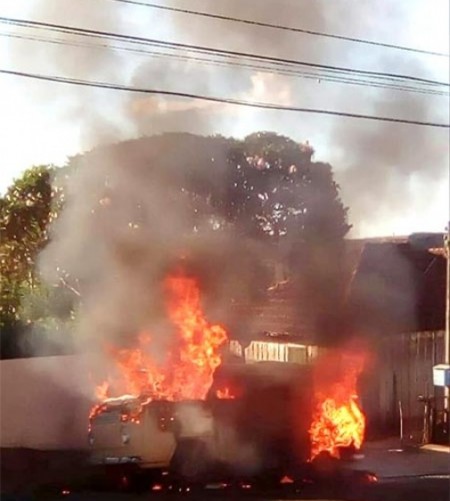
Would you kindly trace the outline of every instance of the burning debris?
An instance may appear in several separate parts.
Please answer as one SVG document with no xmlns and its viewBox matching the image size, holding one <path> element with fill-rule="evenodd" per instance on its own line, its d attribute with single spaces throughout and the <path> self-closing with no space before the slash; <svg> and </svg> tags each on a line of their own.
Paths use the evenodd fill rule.
<svg viewBox="0 0 450 501">
<path fill-rule="evenodd" d="M 340 355 L 330 354 L 319 365 L 317 372 L 315 395 L 315 407 L 312 424 L 309 431 L 311 439 L 311 455 L 312 459 L 325 452 L 336 458 L 340 458 L 340 449 L 351 447 L 360 449 L 364 438 L 365 428 L 365 418 L 358 401 L 357 382 L 363 368 L 363 358 L 358 355 L 349 354 Z M 321 380 L 321 368 L 326 366 L 326 364 L 330 364 L 328 368 L 336 369 L 340 371 L 335 382 L 327 380 Z"/>
<path fill-rule="evenodd" d="M 216 397 L 219 399 L 234 399 L 236 398 L 232 391 L 229 387 L 225 387 L 224 389 L 220 389 L 216 390 Z"/>
</svg>

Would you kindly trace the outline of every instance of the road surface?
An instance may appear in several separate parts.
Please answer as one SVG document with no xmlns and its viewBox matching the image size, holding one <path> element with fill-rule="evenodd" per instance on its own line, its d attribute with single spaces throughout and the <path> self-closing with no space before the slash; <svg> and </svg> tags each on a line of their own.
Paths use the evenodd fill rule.
<svg viewBox="0 0 450 501">
<path fill-rule="evenodd" d="M 178 493 L 147 490 L 141 493 L 95 492 L 79 482 L 84 473 L 80 462 L 81 456 L 60 455 L 53 453 L 44 459 L 35 452 L 27 455 L 2 451 L 2 501 L 62 500 L 73 501 L 131 501 L 200 500 L 204 501 L 230 499 L 274 500 L 283 499 L 299 500 L 312 499 L 363 501 L 448 501 L 450 497 L 450 454 L 446 452 L 425 451 L 418 449 L 402 449 L 397 442 L 385 441 L 367 444 L 364 451 L 364 457 L 350 464 L 350 468 L 373 471 L 377 476 L 378 482 L 361 487 L 348 489 L 322 489 L 316 486 L 304 486 L 300 489 L 294 489 L 292 485 L 287 484 L 272 492 L 257 490 L 256 486 L 236 488 L 232 490 L 204 490 L 200 492 L 185 492 Z"/>
</svg>

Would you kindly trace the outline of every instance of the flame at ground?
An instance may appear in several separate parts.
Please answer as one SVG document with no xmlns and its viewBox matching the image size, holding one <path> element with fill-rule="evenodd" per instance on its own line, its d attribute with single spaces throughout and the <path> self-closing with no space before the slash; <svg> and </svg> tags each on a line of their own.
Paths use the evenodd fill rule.
<svg viewBox="0 0 450 501">
<path fill-rule="evenodd" d="M 204 399 L 211 386 L 214 372 L 221 362 L 220 349 L 227 340 L 227 333 L 220 325 L 211 325 L 206 319 L 201 306 L 200 293 L 196 279 L 184 276 L 171 276 L 166 279 L 164 284 L 167 297 L 167 315 L 174 328 L 175 334 L 169 350 L 167 359 L 164 364 L 156 362 L 150 351 L 152 339 L 150 333 L 145 332 L 138 335 L 138 347 L 131 349 L 125 349 L 109 346 L 108 351 L 115 364 L 115 373 L 97 387 L 96 395 L 101 399 L 126 395 L 137 397 L 146 402 L 156 399 L 173 401 L 187 399 Z M 101 404 L 91 411 L 91 418 L 101 410 Z"/>
<path fill-rule="evenodd" d="M 363 368 L 363 359 L 359 356 L 341 356 L 339 362 L 340 368 L 337 372 L 340 380 L 331 384 L 319 382 L 315 392 L 315 405 L 312 423 L 309 431 L 311 440 L 311 455 L 312 459 L 322 452 L 328 452 L 331 456 L 338 457 L 340 448 L 353 446 L 358 450 L 361 446 L 364 438 L 365 428 L 365 417 L 358 403 L 357 388 L 357 380 Z M 337 366 L 331 362 L 329 369 Z"/>
<path fill-rule="evenodd" d="M 235 399 L 235 396 L 232 391 L 229 387 L 225 387 L 224 389 L 217 389 L 216 392 L 216 397 L 219 399 Z"/>
</svg>

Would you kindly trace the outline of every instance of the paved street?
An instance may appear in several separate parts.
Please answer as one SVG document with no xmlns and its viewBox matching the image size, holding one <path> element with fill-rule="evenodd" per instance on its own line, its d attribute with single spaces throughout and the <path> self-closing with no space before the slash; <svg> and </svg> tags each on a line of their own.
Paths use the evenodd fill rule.
<svg viewBox="0 0 450 501">
<path fill-rule="evenodd" d="M 26 470 L 21 471 L 17 469 L 14 474 L 19 476 L 14 484 L 14 494 L 7 495 L 2 491 L 2 501 L 60 500 L 65 499 L 69 501 L 125 501 L 144 500 L 187 499 L 191 500 L 250 499 L 272 500 L 279 499 L 329 499 L 359 501 L 422 501 L 428 499 L 434 501 L 448 501 L 450 494 L 449 474 L 450 470 L 450 454 L 446 452 L 437 452 L 410 448 L 402 449 L 397 439 L 367 443 L 363 451 L 364 457 L 348 464 L 349 468 L 372 471 L 378 476 L 379 482 L 360 489 L 321 491 L 314 487 L 296 491 L 288 486 L 273 492 L 257 492 L 254 488 L 231 491 L 203 491 L 199 493 L 187 492 L 175 495 L 149 491 L 139 494 L 132 494 L 112 492 L 90 492 L 70 484 L 69 476 L 66 482 L 64 476 L 59 472 L 57 484 L 53 487 L 30 490 L 26 488 L 30 470 L 36 474 L 38 466 L 31 467 L 29 462 Z M 71 470 L 77 469 L 76 461 L 67 463 Z M 49 469 L 52 462 L 48 460 L 40 462 Z M 2 480 L 6 480 L 4 466 L 2 462 Z"/>
<path fill-rule="evenodd" d="M 450 452 L 438 452 L 424 449 L 408 447 L 402 447 L 399 439 L 391 439 L 368 443 L 364 447 L 364 457 L 355 462 L 355 468 L 369 470 L 375 472 L 378 477 L 387 479 L 393 477 L 424 475 L 443 474 L 449 474 L 450 470 Z"/>
</svg>

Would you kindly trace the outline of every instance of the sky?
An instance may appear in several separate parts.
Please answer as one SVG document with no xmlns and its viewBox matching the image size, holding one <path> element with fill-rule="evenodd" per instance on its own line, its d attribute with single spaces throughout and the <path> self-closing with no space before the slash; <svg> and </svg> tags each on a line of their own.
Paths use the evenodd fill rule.
<svg viewBox="0 0 450 501">
<path fill-rule="evenodd" d="M 331 163 L 353 226 L 352 236 L 402 235 L 418 231 L 443 231 L 449 219 L 449 130 L 330 117 L 260 110 L 195 101 L 123 93 L 40 82 L 0 74 L 0 194 L 29 166 L 43 164 L 63 165 L 69 157 L 99 145 L 166 131 L 183 131 L 241 137 L 259 130 L 268 130 L 287 135 L 300 142 L 309 141 L 315 149 L 315 159 Z M 15 27 L 0 23 L 0 68 L 44 74 L 106 81 L 132 86 L 148 87 L 281 104 L 445 123 L 449 123 L 449 96 L 434 96 L 326 82 L 319 79 L 296 78 L 264 71 L 201 65 L 148 55 L 94 47 L 64 46 L 9 37 L 5 34 L 43 36 L 42 31 Z M 213 47 L 371 70 L 408 74 L 441 81 L 449 80 L 449 59 L 311 36 L 200 18 L 105 0 L 1 0 L 0 16 L 55 23 Z M 449 53 L 449 2 L 445 0 L 376 0 L 231 0 L 175 0 L 159 4 L 209 12 L 441 52 Z"/>
</svg>

